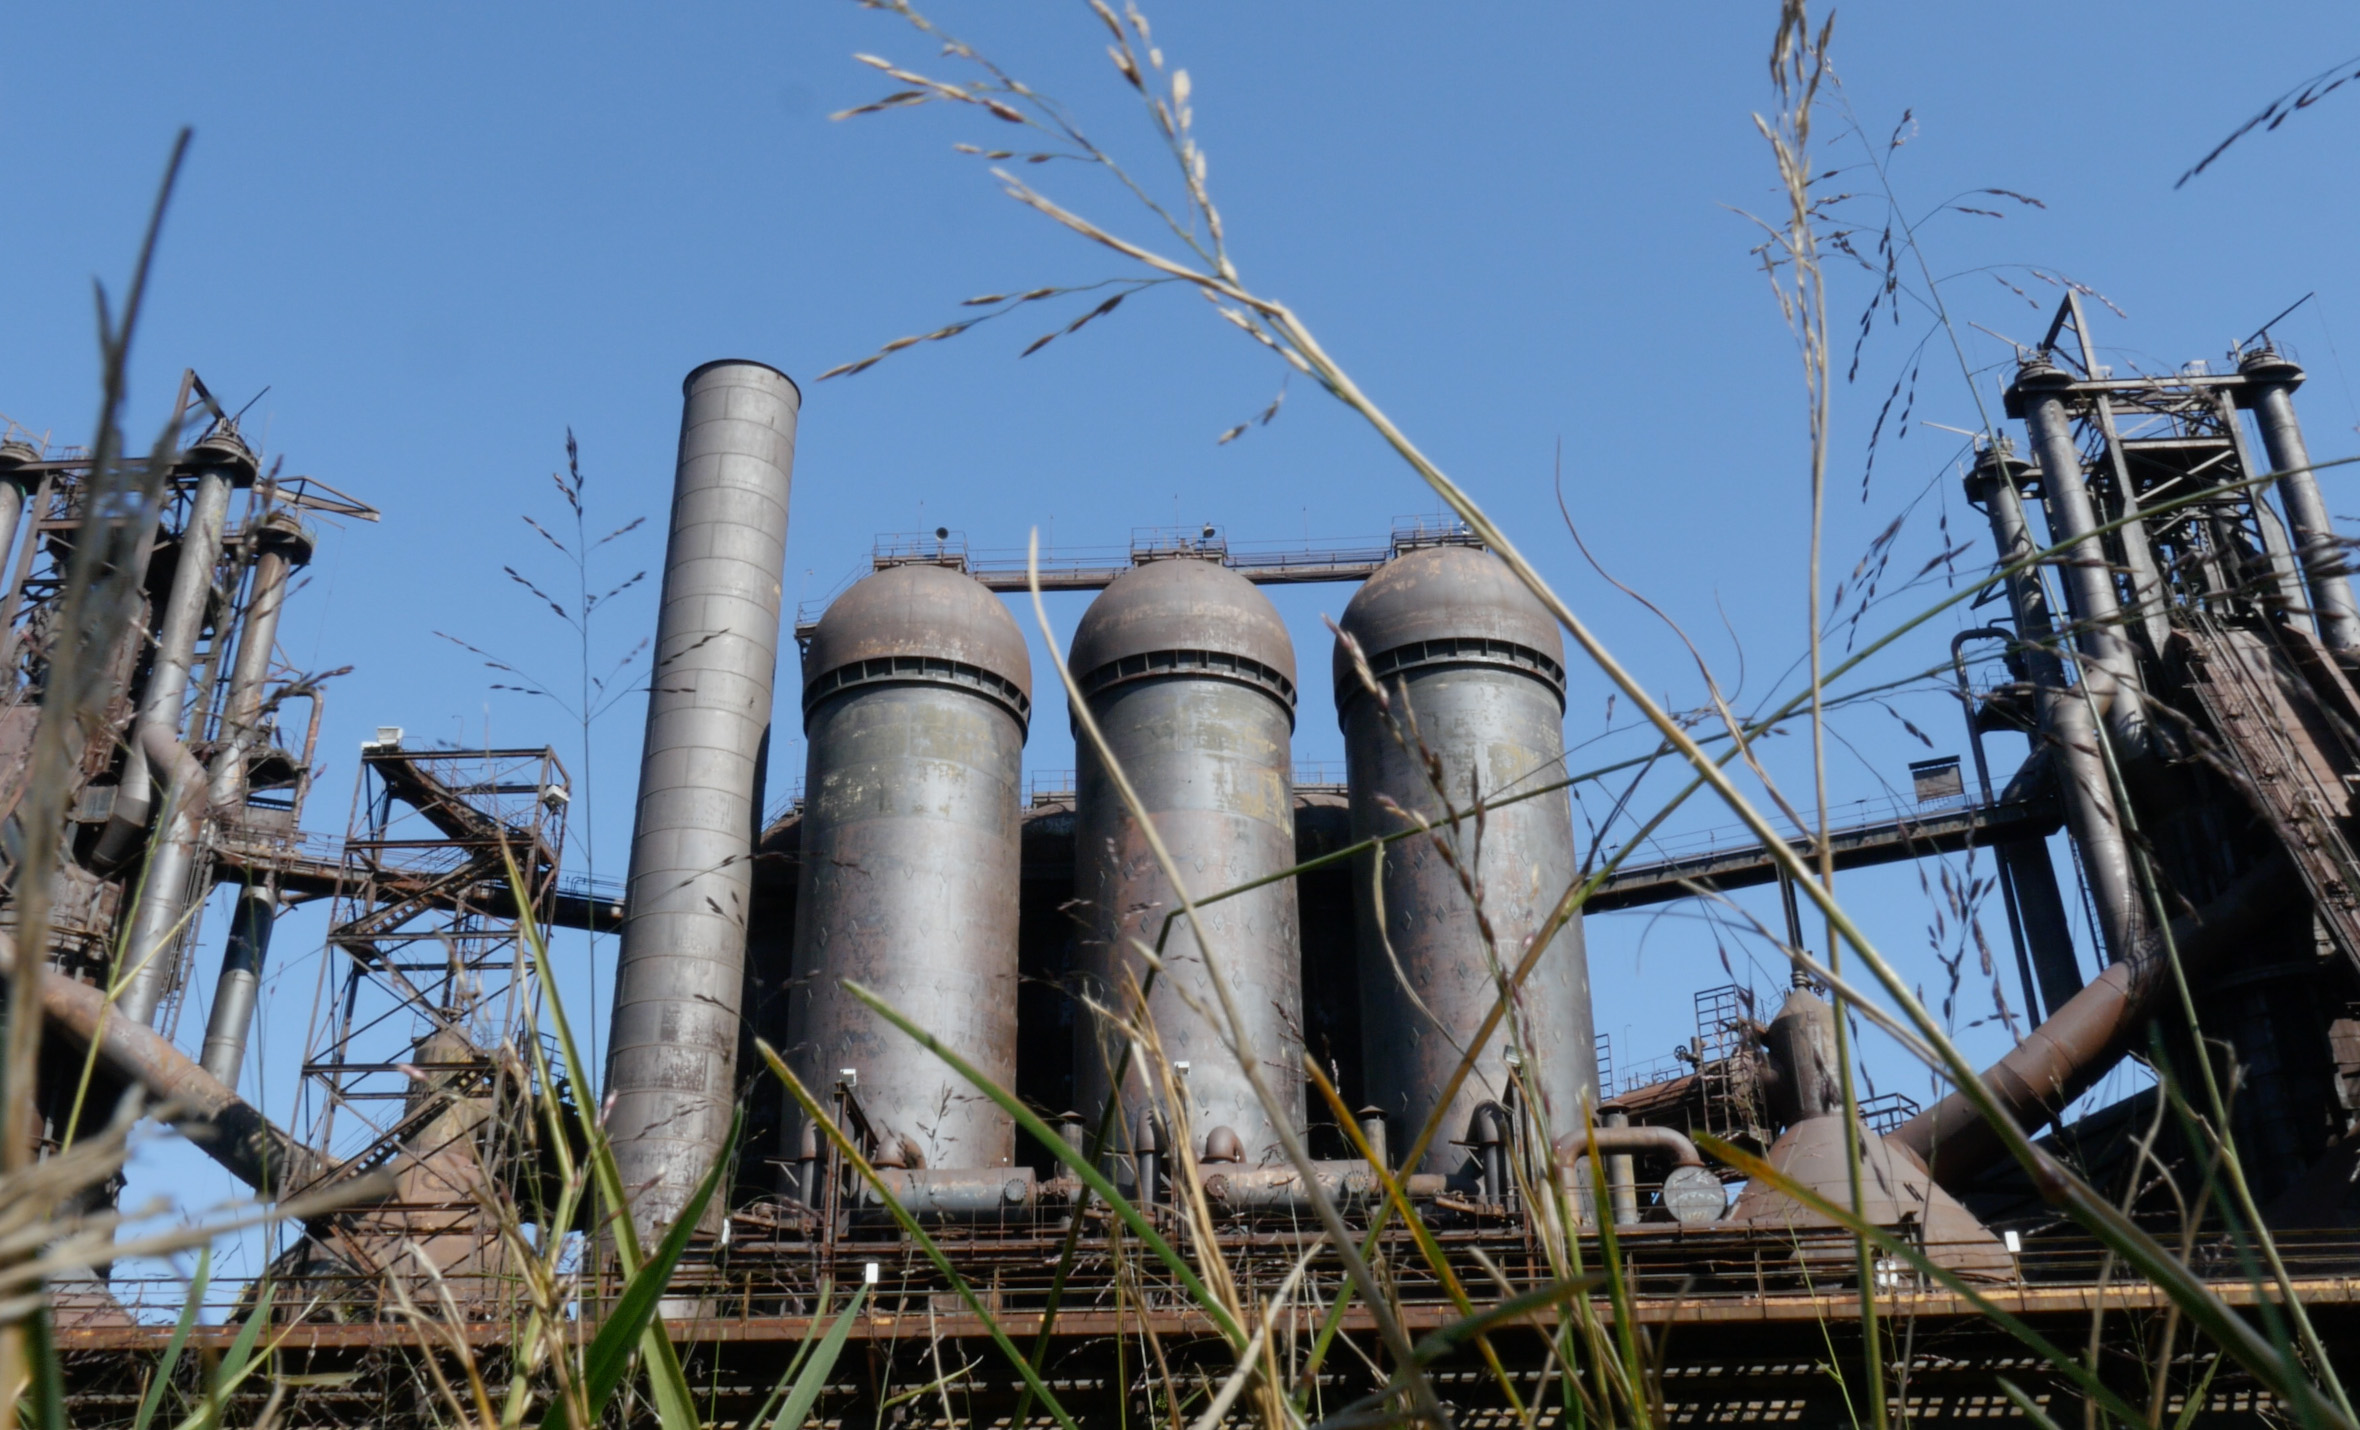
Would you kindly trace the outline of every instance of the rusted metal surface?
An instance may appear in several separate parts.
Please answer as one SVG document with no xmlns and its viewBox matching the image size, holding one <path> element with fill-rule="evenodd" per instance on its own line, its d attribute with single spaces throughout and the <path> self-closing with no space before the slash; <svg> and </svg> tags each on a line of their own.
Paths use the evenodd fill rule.
<svg viewBox="0 0 2360 1430">
<path fill-rule="evenodd" d="M 2152 939 L 2106 969 L 1981 1076 L 1985 1086 L 2020 1125 L 2030 1130 L 2050 1121 L 2129 1052 L 2167 982 L 2168 958 L 2161 939 Z M 2273 916 L 2283 914 L 2299 886 L 2288 864 L 2278 863 L 2259 869 L 2204 909 L 2173 921 L 2172 936 L 2182 968 L 2194 980 L 2252 941 Z M 1955 1093 L 1906 1122 L 1889 1140 L 1925 1165 L 1939 1185 L 1963 1186 L 2003 1153 L 1999 1138 L 1964 1093 Z"/>
<path fill-rule="evenodd" d="M 1580 1131 L 1563 1134 L 1557 1140 L 1555 1150 L 1561 1163 L 1586 1154 L 1593 1148 L 1603 1155 L 1647 1155 L 1663 1157 L 1678 1166 L 1702 1166 L 1704 1160 L 1693 1141 L 1685 1134 L 1666 1126 L 1628 1125 L 1601 1125 Z"/>
<path fill-rule="evenodd" d="M 787 1059 L 808 1088 L 824 1093 L 844 1069 L 856 1070 L 859 1102 L 889 1148 L 911 1168 L 1006 1168 L 1015 1156 L 1013 1121 L 935 1057 L 840 988 L 840 979 L 859 982 L 1006 1086 L 1016 1071 L 1021 759 L 1029 712 L 1030 666 L 1022 636 L 1003 603 L 967 577 L 936 566 L 902 566 L 869 576 L 836 601 L 811 643 L 805 671 L 806 800 L 802 818 Z M 791 1107 L 782 1121 L 791 1140 L 804 1119 Z"/>
<path fill-rule="evenodd" d="M 2319 918 L 2355 972 L 2360 972 L 2360 853 L 2351 842 L 2356 777 L 2360 777 L 2360 701 L 2339 666 L 2323 657 L 2308 635 L 2298 630 L 2259 631 L 2194 616 L 2184 634 L 2188 687 L 2206 714 L 2227 760 L 2242 775 L 2241 787 L 2300 871 Z"/>
<path fill-rule="evenodd" d="M 1349 761 L 1353 832 L 1359 839 L 1398 832 L 1405 824 L 1386 804 L 1433 822 L 1446 819 L 1445 803 L 1462 809 L 1559 776 L 1563 757 L 1563 647 L 1552 619 L 1497 559 L 1475 548 L 1450 546 L 1411 552 L 1388 566 L 1358 592 L 1341 619 L 1406 725 L 1398 738 L 1339 640 L 1334 663 L 1335 692 Z M 1511 967 L 1579 872 L 1567 796 L 1561 791 L 1488 812 L 1479 841 L 1470 822 L 1453 833 L 1458 863 L 1482 881 L 1482 922 L 1451 860 L 1427 837 L 1405 839 L 1360 865 L 1359 962 L 1368 1099 L 1395 1120 L 1400 1146 L 1422 1125 L 1497 993 L 1497 967 Z M 1526 1080 L 1547 1103 L 1543 1126 L 1574 1126 L 1598 1100 L 1588 971 L 1578 918 L 1565 924 L 1527 979 L 1513 1017 L 1478 1053 L 1475 1067 L 1416 1171 L 1461 1175 L 1466 1153 L 1450 1145 L 1482 1103 L 1510 1100 L 1509 1048 L 1524 1060 Z M 1430 787 L 1418 741 L 1441 763 L 1443 789 Z"/>
<path fill-rule="evenodd" d="M 1858 1319 L 1861 1297 L 1838 1264 L 1854 1255 L 1857 1242 L 1843 1230 L 1758 1231 L 1652 1222 L 1619 1234 L 1636 1278 L 1628 1311 L 1639 1324 L 1836 1327 Z M 2090 1314 L 2164 1309 L 2171 1298 L 2150 1282 L 2103 1274 L 2103 1249 L 2086 1239 L 2057 1243 L 2029 1242 L 2001 1278 L 1980 1280 L 1975 1291 L 1991 1306 L 2020 1316 L 2070 1318 L 2086 1331 Z M 884 1242 L 875 1248 L 885 1286 L 848 1331 L 857 1340 L 984 1338 L 987 1327 L 962 1305 L 945 1301 L 908 1246 Z M 744 1308 L 743 1293 L 718 1280 L 709 1284 L 713 1307 L 727 1314 L 666 1319 L 667 1332 L 682 1347 L 799 1342 L 824 1331 L 835 1317 Z M 1083 1304 L 1077 1295 L 1058 1313 L 1053 1333 L 1065 1344 L 1140 1333 L 1218 1340 L 1210 1320 L 1179 1301 L 1116 1308 Z M 2360 1304 L 2360 1275 L 2336 1268 L 2360 1261 L 2351 1235 L 2297 1234 L 2282 1239 L 2294 1290 L 2306 1305 L 2345 1315 Z M 416 1326 L 391 1317 L 372 1321 L 307 1321 L 272 1328 L 273 1344 L 294 1351 L 417 1345 Z M 1985 1319 L 1976 1301 L 1911 1274 L 1877 1289 L 1878 1316 L 1915 1320 L 1922 1331 Z M 155 1351 L 168 1341 L 174 1326 L 164 1319 L 150 1324 L 101 1326 L 58 1332 L 65 1348 Z M 2195 1267 L 2215 1295 L 2231 1306 L 2250 1310 L 2278 1293 L 2245 1277 L 2232 1256 Z M 1404 1287 L 1396 1313 L 1415 1332 L 1451 1324 L 1460 1314 L 1438 1287 L 1422 1282 Z M 1036 1335 L 1044 1319 L 1041 1308 L 1003 1296 L 993 1318 L 1011 1338 Z M 449 1328 L 478 1351 L 512 1345 L 514 1323 L 483 1319 Z M 1280 1307 L 1274 1327 L 1315 1334 L 1325 1312 L 1317 1304 Z M 1504 1238 L 1484 1254 L 1521 1281 L 1527 1262 Z M 224 1348 L 239 1329 L 232 1324 L 195 1327 L 191 1345 Z M 1833 1274 L 1807 1286 L 1794 1263 L 1798 1248 L 1827 1263 Z M 1442 1237 L 1454 1264 L 1481 1274 L 1461 1235 Z M 1345 1312 L 1342 1329 L 1361 1335 L 1374 1327 L 1366 1308 L 1355 1305 Z M 1295 1260 L 1307 1238 L 1271 1238 L 1267 1254 Z M 567 1325 L 567 1334 L 587 1339 L 597 1322 L 587 1319 Z M 1596 1314 L 1611 1321 L 1615 1308 L 1602 1296 L 1593 1303 Z M 1054 1262 L 1061 1235 L 1041 1242 Z M 1584 1258 L 1595 1264 L 1596 1238 L 1587 1238 Z"/>
<path fill-rule="evenodd" d="M 1110 750 L 1164 845 L 1179 863 L 1188 896 L 1199 899 L 1270 877 L 1296 862 L 1291 746 L 1296 669 L 1291 642 L 1273 606 L 1243 578 L 1210 561 L 1176 557 L 1139 566 L 1110 585 L 1078 625 L 1068 662 Z M 1185 1103 L 1185 1123 L 1197 1145 L 1221 1126 L 1234 1130 L 1251 1165 L 1281 1159 L 1276 1118 L 1300 1128 L 1305 1114 L 1301 1060 L 1302 982 L 1297 891 L 1291 878 L 1201 908 L 1199 916 L 1211 948 L 1200 948 L 1173 888 L 1094 746 L 1077 740 L 1075 892 L 1084 924 L 1075 952 L 1084 997 L 1123 1016 L 1148 967 L 1138 948 L 1162 948 L 1163 972 L 1149 992 L 1148 1013 Z M 1105 1104 L 1126 1039 L 1102 1020 L 1083 1016 L 1075 1026 L 1076 1100 L 1091 1121 Z M 1163 1099 L 1150 1071 L 1135 1058 L 1121 1090 L 1126 1126 Z M 1234 1033 L 1278 1106 L 1266 1109 L 1232 1049 Z M 1240 1026 L 1229 1027 L 1214 978 L 1224 983 Z M 1183 1120 L 1163 1106 L 1176 1134 Z"/>
<path fill-rule="evenodd" d="M 1405 552 L 1435 545 L 1474 545 L 1473 533 L 1454 519 L 1413 518 L 1396 521 L 1387 540 L 1231 543 L 1219 528 L 1135 528 L 1128 548 L 971 550 L 963 533 L 939 527 L 935 532 L 879 535 L 872 551 L 869 569 L 882 570 L 904 565 L 936 566 L 966 574 L 991 591 L 1012 594 L 1032 590 L 1070 592 L 1102 590 L 1144 564 L 1170 559 L 1195 559 L 1216 562 L 1255 585 L 1316 584 L 1362 581 Z M 816 631 L 816 617 L 842 592 L 838 590 L 805 604 L 798 613 L 797 638 L 806 642 Z"/>
<path fill-rule="evenodd" d="M 518 1116 L 544 1087 L 528 1069 L 544 1067 L 560 1104 L 572 1101 L 579 1070 L 566 1068 L 539 1029 L 538 980 L 520 923 L 545 919 L 569 806 L 565 770 L 547 748 L 476 751 L 407 750 L 388 737 L 364 748 L 328 932 L 330 995 L 321 1001 L 304 1042 L 305 1141 L 357 1169 L 388 1168 L 403 1181 L 394 1204 L 358 1221 L 322 1252 L 344 1265 L 381 1269 L 400 1260 L 404 1237 L 447 1248 L 490 1241 L 480 1183 L 498 1178 L 527 1205 L 535 1172 Z M 475 891 L 499 889 L 497 905 L 473 902 Z M 508 877 L 512 867 L 525 904 L 521 916 Z M 466 1295 L 492 1295 L 502 1288 L 480 1285 Z"/>
<path fill-rule="evenodd" d="M 104 990 L 52 971 L 40 979 L 41 1005 L 52 1028 L 73 1042 L 93 1050 L 105 1071 L 175 1109 L 174 1124 L 197 1146 L 246 1184 L 269 1195 L 315 1182 L 331 1174 L 334 1164 L 272 1125 L 263 1114 L 197 1065 L 161 1034 L 111 1008 Z M 0 970 L 14 988 L 19 955 L 12 938 L 0 933 Z"/>
</svg>

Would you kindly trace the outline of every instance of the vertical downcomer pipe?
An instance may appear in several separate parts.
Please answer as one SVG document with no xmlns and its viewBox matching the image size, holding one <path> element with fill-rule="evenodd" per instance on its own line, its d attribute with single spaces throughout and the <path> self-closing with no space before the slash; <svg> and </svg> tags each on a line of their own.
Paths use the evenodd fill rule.
<svg viewBox="0 0 2360 1430">
<path fill-rule="evenodd" d="M 2360 648 L 2360 609 L 2345 571 L 2344 561 L 2292 402 L 2292 392 L 2305 378 L 2302 368 L 2267 346 L 2244 357 L 2239 370 L 2252 384 L 2251 403 L 2271 468 L 2283 474 L 2278 481 L 2295 547 L 2323 642 L 2336 651 Z"/>
<path fill-rule="evenodd" d="M 279 512 L 267 517 L 252 534 L 257 550 L 251 592 L 239 635 L 210 783 L 213 808 L 219 817 L 235 821 L 240 816 L 248 791 L 248 759 L 260 740 L 264 692 L 275 645 L 275 636 L 292 569 L 308 563 L 314 547 L 311 535 L 291 513 Z M 275 890 L 258 884 L 240 891 L 223 955 L 201 1055 L 203 1069 L 233 1089 L 237 1086 L 278 908 Z"/>
<path fill-rule="evenodd" d="M 151 1024 L 176 972 L 176 952 L 198 892 L 192 887 L 210 813 L 210 778 L 207 771 L 172 733 L 160 723 L 140 723 L 136 748 L 141 752 L 143 776 L 153 770 L 164 795 L 157 803 L 152 849 L 144 871 L 135 871 L 137 902 L 117 979 L 122 988 L 116 1003 L 123 1015 L 143 1024 Z"/>
<path fill-rule="evenodd" d="M 118 1004 L 125 1015 L 148 1024 L 172 983 L 176 955 L 196 893 L 191 887 L 210 810 L 209 782 L 179 743 L 190 671 L 214 592 L 232 483 L 252 481 L 257 469 L 254 455 L 231 426 L 219 425 L 189 452 L 198 468 L 197 486 L 179 542 L 172 581 L 156 633 L 156 648 L 123 778 L 128 785 L 159 777 L 170 792 L 155 826 L 118 980 L 124 986 Z M 158 761 L 157 750 L 177 749 L 171 761 Z"/>
<path fill-rule="evenodd" d="M 270 888 L 257 885 L 239 891 L 200 1057 L 202 1069 L 234 1091 L 237 1085 L 277 912 L 277 897 Z"/>
<path fill-rule="evenodd" d="M 265 688 L 274 653 L 277 628 L 293 570 L 309 563 L 315 547 L 311 532 L 289 513 L 277 512 L 266 518 L 253 533 L 256 552 L 251 590 L 230 675 L 230 684 L 221 719 L 221 738 L 244 754 L 260 739 Z M 235 773 L 237 798 L 244 797 L 244 770 L 242 760 Z M 217 800 L 227 791 L 216 789 Z"/>
<path fill-rule="evenodd" d="M 1068 661 L 1106 742 L 1197 900 L 1269 877 L 1296 863 L 1291 749 L 1297 681 L 1293 645 L 1275 608 L 1255 586 L 1217 562 L 1184 557 L 1149 561 L 1120 576 L 1093 602 L 1077 628 Z M 1236 1009 L 1248 1054 L 1293 1132 L 1303 1127 L 1302 979 L 1297 888 L 1290 877 L 1199 909 L 1211 950 L 1200 949 L 1186 919 L 1174 920 L 1147 1007 L 1165 1058 L 1187 1065 L 1185 1123 L 1199 1143 L 1217 1126 L 1235 1130 L 1249 1164 L 1281 1158 L 1278 1130 L 1232 1049 L 1213 975 L 1216 968 Z M 1120 1014 L 1128 1011 L 1128 987 L 1148 975 L 1135 944 L 1153 948 L 1179 901 L 1094 746 L 1076 741 L 1075 896 L 1083 905 L 1084 929 L 1077 959 L 1088 996 Z M 1081 1106 L 1093 1113 L 1105 1105 L 1123 1041 L 1087 1012 L 1075 1021 L 1075 1080 Z M 1120 1091 L 1128 1122 L 1149 1106 L 1154 1080 L 1135 1058 Z"/>
<path fill-rule="evenodd" d="M 1613 1222 L 1618 1226 L 1637 1225 L 1641 1219 L 1639 1208 L 1635 1158 L 1628 1152 L 1610 1152 L 1605 1154 L 1606 1176 Z M 1603 1128 L 1624 1129 L 1630 1125 L 1627 1111 L 1607 1112 L 1601 1119 Z"/>
<path fill-rule="evenodd" d="M 191 450 L 191 460 L 202 463 L 188 516 L 180 536 L 172 583 L 156 632 L 156 650 L 142 706 L 142 718 L 180 735 L 189 676 L 214 592 L 214 575 L 220 559 L 230 490 L 234 479 L 252 480 L 256 460 L 233 429 L 218 429 Z"/>
<path fill-rule="evenodd" d="M 1475 792 L 1494 799 L 1561 776 L 1565 679 L 1561 638 L 1555 623 L 1498 559 L 1474 547 L 1440 546 L 1404 554 L 1373 576 L 1346 608 L 1340 628 L 1356 640 L 1400 718 L 1439 759 L 1451 803 L 1465 810 Z M 1360 979 L 1369 1097 L 1414 1138 L 1496 996 L 1497 985 L 1469 898 L 1432 840 L 1421 834 L 1393 843 L 1379 860 L 1365 855 L 1358 868 Z M 1533 1110 L 1544 1129 L 1581 1126 L 1598 1099 L 1590 988 L 1579 920 L 1565 925 L 1524 983 L 1514 1017 L 1486 1044 L 1420 1164 L 1404 1171 L 1464 1175 L 1466 1154 L 1448 1142 L 1485 1101 L 1507 1101 L 1512 1084 L 1506 1054 L 1514 1044 L 1544 1106 Z M 1498 960 L 1509 971 L 1579 873 L 1568 798 L 1563 790 L 1487 812 L 1478 865 Z M 1445 813 L 1415 749 L 1404 751 L 1340 639 L 1334 658 L 1335 693 L 1346 742 L 1354 839 L 1397 833 L 1405 826 L 1385 802 L 1439 824 Z M 1477 857 L 1471 820 L 1454 836 L 1470 862 Z"/>
<path fill-rule="evenodd" d="M 2096 741 L 2096 723 L 2081 689 L 2065 685 L 2063 665 L 2054 651 L 2055 633 L 2037 568 L 2010 577 L 2006 586 L 2022 657 L 2034 686 L 2041 741 L 2057 771 L 2071 835 L 2079 850 L 2109 960 L 2130 956 L 2144 925 L 2143 904 L 2134 881 L 2126 835 L 2116 814 L 2111 783 Z M 1969 501 L 1987 513 L 2002 567 L 2018 564 L 2036 552 L 2024 515 L 2019 484 L 2031 469 L 2003 447 L 1983 453 L 1966 481 Z"/>
<path fill-rule="evenodd" d="M 2060 572 L 2087 678 L 2125 758 L 2145 751 L 2148 735 L 2136 651 L 2127 634 L 2115 576 L 2097 532 L 2098 519 L 2062 397 L 2071 379 L 2038 356 L 2025 360 L 2016 380 L 2042 481 L 2044 501 L 2053 545 L 2070 542 Z"/>
<path fill-rule="evenodd" d="M 13 571 L 13 564 L 10 560 L 24 509 L 38 485 L 39 477 L 22 469 L 41 460 L 41 452 L 31 444 L 20 439 L 11 439 L 0 443 L 0 570 Z"/>
<path fill-rule="evenodd" d="M 1030 715 L 1030 666 L 1024 637 L 1004 604 L 976 581 L 944 567 L 909 564 L 863 578 L 830 606 L 811 639 L 803 673 L 807 763 L 787 1058 L 807 1087 L 827 1087 L 841 1068 L 857 1068 L 859 1104 L 887 1150 L 901 1150 L 906 1167 L 972 1169 L 1007 1167 L 1014 1156 L 1014 1121 L 934 1056 L 841 989 L 839 979 L 858 981 L 1007 1087 L 1017 1071 L 1021 756 Z M 800 1109 L 789 1108 L 785 1128 L 802 1125 Z"/>
<path fill-rule="evenodd" d="M 759 363 L 723 360 L 696 368 L 687 378 L 628 879 L 607 1072 L 610 1135 L 634 1221 L 644 1236 L 672 1222 L 722 1150 L 732 1122 L 752 856 L 770 723 L 799 389 L 783 373 Z M 724 1208 L 716 1201 L 706 1209 L 705 1225 L 717 1227 Z"/>
</svg>

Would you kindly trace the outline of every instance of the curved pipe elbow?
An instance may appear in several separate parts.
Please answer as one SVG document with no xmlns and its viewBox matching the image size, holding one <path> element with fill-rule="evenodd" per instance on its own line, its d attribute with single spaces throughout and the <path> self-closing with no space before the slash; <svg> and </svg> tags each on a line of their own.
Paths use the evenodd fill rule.
<svg viewBox="0 0 2360 1430">
<path fill-rule="evenodd" d="M 211 776 L 194 754 L 181 742 L 176 731 L 161 723 L 142 721 L 138 731 L 138 745 L 149 767 L 161 784 L 185 804 L 189 791 L 209 790 Z"/>
<path fill-rule="evenodd" d="M 1564 1167 L 1589 1154 L 1593 1147 L 1601 1155 L 1644 1155 L 1665 1157 L 1676 1166 L 1705 1166 L 1705 1161 L 1699 1150 L 1687 1135 L 1669 1127 L 1655 1126 L 1597 1126 L 1566 1134 L 1557 1140 L 1553 1149 L 1559 1164 Z"/>
</svg>

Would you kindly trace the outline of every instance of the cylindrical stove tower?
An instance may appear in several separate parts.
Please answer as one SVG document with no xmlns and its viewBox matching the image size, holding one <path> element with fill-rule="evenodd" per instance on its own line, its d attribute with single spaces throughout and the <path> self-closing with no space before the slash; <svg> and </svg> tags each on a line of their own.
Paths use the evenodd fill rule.
<svg viewBox="0 0 2360 1430">
<path fill-rule="evenodd" d="M 1478 795 L 1493 801 L 1562 777 L 1565 682 L 1562 641 L 1555 622 L 1501 561 L 1476 547 L 1451 545 L 1411 551 L 1383 567 L 1348 604 L 1340 627 L 1358 643 L 1412 743 L 1406 750 L 1378 702 L 1367 693 L 1342 640 L 1335 651 L 1335 693 L 1345 737 L 1354 837 L 1365 840 L 1409 827 L 1385 802 L 1442 826 L 1445 800 L 1431 785 L 1416 741 L 1438 757 L 1449 802 L 1464 811 Z M 1568 795 L 1561 790 L 1487 812 L 1479 850 L 1471 820 L 1456 833 L 1457 847 L 1477 872 L 1494 944 L 1488 950 L 1459 875 L 1425 834 L 1412 835 L 1360 861 L 1360 979 L 1368 1099 L 1398 1121 L 1394 1146 L 1408 1147 L 1498 995 L 1493 963 L 1511 972 L 1578 872 Z M 1554 1135 L 1579 1128 L 1598 1098 L 1589 978 L 1577 919 L 1561 930 L 1525 982 L 1512 1018 L 1486 1043 L 1415 1172 L 1468 1172 L 1462 1140 L 1478 1107 L 1511 1099 L 1510 1050 L 1517 1051 Z"/>
<path fill-rule="evenodd" d="M 1148 562 L 1119 577 L 1092 603 L 1075 634 L 1069 663 L 1112 754 L 1180 868 L 1189 896 L 1200 899 L 1285 870 L 1295 863 L 1291 745 L 1296 689 L 1293 647 L 1276 609 L 1252 584 L 1214 561 L 1176 557 Z M 1280 1158 L 1276 1129 L 1232 1048 L 1212 974 L 1218 970 L 1243 1025 L 1248 1054 L 1294 1128 L 1302 1127 L 1301 971 L 1296 887 L 1289 878 L 1200 909 L 1211 951 L 1200 950 L 1184 917 L 1174 921 L 1148 1007 L 1164 1056 L 1181 1074 L 1187 1125 L 1198 1147 L 1215 1127 L 1233 1129 L 1250 1164 Z M 1076 892 L 1085 926 L 1077 959 L 1086 993 L 1105 1007 L 1126 1012 L 1127 989 L 1148 971 L 1133 942 L 1153 948 L 1179 902 L 1097 752 L 1086 739 L 1076 739 Z M 1119 1034 L 1087 1015 L 1076 1022 L 1075 1078 L 1079 1102 L 1095 1124 L 1123 1049 Z M 1121 1134 L 1133 1133 L 1150 1102 L 1148 1072 L 1134 1061 L 1124 1083 Z"/>
<path fill-rule="evenodd" d="M 635 1223 L 645 1236 L 672 1222 L 723 1149 L 737 1102 L 736 1065 L 752 858 L 769 733 L 799 391 L 786 375 L 759 363 L 726 360 L 699 367 L 684 380 L 685 403 L 656 637 L 607 1070 L 608 1127 Z M 722 1206 L 708 1206 L 704 1222 L 718 1227 Z"/>
<path fill-rule="evenodd" d="M 1004 604 L 974 579 L 939 566 L 905 564 L 865 577 L 830 606 L 808 645 L 803 702 L 808 755 L 788 1059 L 806 1086 L 823 1095 L 843 1068 L 858 1074 L 854 1092 L 890 1163 L 911 1168 L 983 1168 L 1009 1165 L 1014 1153 L 1013 1121 L 944 1064 L 841 989 L 839 979 L 858 981 L 1006 1087 L 1014 1084 L 1017 1044 L 1021 757 L 1030 715 L 1030 666 L 1024 639 Z M 786 1120 L 791 1137 L 804 1118 L 791 1107 Z"/>
</svg>

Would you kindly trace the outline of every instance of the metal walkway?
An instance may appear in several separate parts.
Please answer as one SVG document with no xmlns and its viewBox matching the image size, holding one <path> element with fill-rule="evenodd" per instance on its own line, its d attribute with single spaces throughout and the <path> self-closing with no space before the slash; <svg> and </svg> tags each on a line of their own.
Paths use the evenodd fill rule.
<svg viewBox="0 0 2360 1430">
<path fill-rule="evenodd" d="M 1829 833 L 1837 870 L 1849 870 L 2047 836 L 2062 826 L 2062 811 L 2053 798 L 2026 801 L 1964 802 L 1946 807 L 1906 807 L 1896 801 L 1883 802 L 1883 817 L 1846 822 Z M 1690 896 L 1700 887 L 1724 891 L 1770 884 L 1778 877 L 1772 857 L 1747 830 L 1737 827 L 1704 835 L 1702 849 L 1664 853 L 1646 863 L 1629 863 L 1618 869 L 1590 899 L 1588 910 L 1605 911 L 1651 905 Z M 1798 833 L 1788 845 L 1807 860 L 1816 857 L 1811 837 Z M 1877 808 L 1873 803 L 1852 809 Z"/>
</svg>

